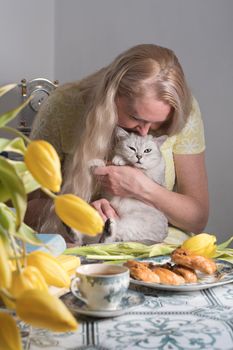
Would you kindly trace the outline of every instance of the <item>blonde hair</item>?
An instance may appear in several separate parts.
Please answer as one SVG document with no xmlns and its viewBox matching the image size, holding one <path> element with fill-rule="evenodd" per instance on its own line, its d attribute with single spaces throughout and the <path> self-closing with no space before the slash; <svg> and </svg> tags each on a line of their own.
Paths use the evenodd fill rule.
<svg viewBox="0 0 233 350">
<path fill-rule="evenodd" d="M 186 82 L 182 68 L 176 56 L 172 50 L 151 44 L 142 44 L 131 48 L 121 54 L 109 65 L 79 82 L 80 99 L 83 99 L 86 108 L 84 117 L 85 119 L 85 125 L 80 138 L 77 142 L 73 159 L 65 164 L 64 183 L 62 193 L 72 192 L 89 202 L 93 199 L 93 195 L 98 189 L 98 184 L 93 180 L 88 167 L 89 160 L 97 158 L 107 160 L 113 142 L 114 130 L 117 124 L 118 119 L 115 101 L 117 97 L 122 96 L 128 97 L 131 102 L 152 93 L 155 98 L 169 104 L 172 108 L 172 112 L 168 123 L 164 124 L 163 131 L 170 135 L 177 133 L 183 128 L 191 109 L 191 94 Z"/>
</svg>

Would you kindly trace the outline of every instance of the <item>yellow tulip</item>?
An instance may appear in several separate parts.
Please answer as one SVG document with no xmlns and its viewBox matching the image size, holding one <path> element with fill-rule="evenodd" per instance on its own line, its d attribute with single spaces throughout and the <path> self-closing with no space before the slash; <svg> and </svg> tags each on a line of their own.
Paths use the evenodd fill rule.
<svg viewBox="0 0 233 350">
<path fill-rule="evenodd" d="M 30 324 L 35 327 L 44 328 L 57 332 L 63 332 L 72 331 L 76 330 L 78 325 L 77 322 L 73 316 L 63 303 L 58 298 L 51 295 L 47 291 L 31 290 L 26 290 L 16 301 L 16 312 L 19 317 L 25 322 Z"/>
<path fill-rule="evenodd" d="M 4 294 L 1 291 L 0 294 L 0 300 L 3 302 L 6 307 L 6 308 L 14 310 L 15 308 L 15 302 L 9 298 Z"/>
<path fill-rule="evenodd" d="M 62 266 L 58 260 L 52 255 L 46 252 L 40 251 L 34 251 L 27 256 L 27 263 L 29 266 L 33 266 L 39 269 L 41 274 L 43 275 L 48 285 L 52 285 L 58 287 L 64 287 L 69 288 L 70 284 L 70 278 L 67 272 Z"/>
<path fill-rule="evenodd" d="M 26 290 L 38 289 L 40 291 L 48 291 L 48 286 L 42 274 L 39 270 L 39 269 L 33 266 L 28 266 L 24 268 L 23 268 L 21 272 L 17 270 L 14 271 L 12 275 L 12 284 L 10 288 L 9 287 L 9 291 L 15 299 L 16 298 L 17 298 Z"/>
<path fill-rule="evenodd" d="M 80 198 L 74 195 L 70 194 L 63 194 L 65 195 L 56 196 L 55 201 L 55 212 L 64 223 L 70 227 L 75 229 L 82 233 L 89 235 L 94 236 L 102 232 L 103 228 L 103 220 L 95 209 L 86 202 Z"/>
<path fill-rule="evenodd" d="M 37 140 L 31 142 L 28 146 L 25 155 L 24 159 L 27 167 L 33 176 L 39 184 L 48 189 L 54 192 L 59 192 L 60 190 L 62 180 L 61 171 L 61 167 L 60 160 L 57 153 L 53 146 L 49 143 L 43 140 Z"/>
<path fill-rule="evenodd" d="M 57 259 L 62 266 L 69 275 L 70 276 L 72 276 L 75 272 L 78 266 L 80 266 L 81 262 L 79 257 L 72 255 L 65 255 L 64 254 L 57 256 Z"/>
<path fill-rule="evenodd" d="M 184 241 L 181 247 L 181 248 L 186 249 L 192 252 L 197 255 L 200 255 L 206 257 L 210 257 L 210 258 L 214 256 L 216 251 L 216 236 L 205 233 L 202 233 L 191 237 Z"/>
<path fill-rule="evenodd" d="M 12 276 L 11 267 L 9 263 L 8 256 L 7 256 L 5 247 L 3 242 L 1 238 L 0 239 L 0 288 L 9 288 L 11 284 Z"/>
<path fill-rule="evenodd" d="M 12 316 L 4 312 L 0 312 L 0 349 L 3 350 L 22 350 L 22 346 L 21 341 L 20 334 L 15 321 Z"/>
</svg>

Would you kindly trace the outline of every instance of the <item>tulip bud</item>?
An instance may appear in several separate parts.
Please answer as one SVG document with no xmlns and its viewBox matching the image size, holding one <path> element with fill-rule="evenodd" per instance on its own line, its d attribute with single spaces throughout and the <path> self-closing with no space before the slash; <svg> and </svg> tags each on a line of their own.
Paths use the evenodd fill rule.
<svg viewBox="0 0 233 350">
<path fill-rule="evenodd" d="M 45 291 L 33 290 L 28 290 L 23 293 L 16 301 L 16 312 L 19 317 L 25 322 L 30 324 L 35 327 L 44 328 L 57 332 L 63 332 L 72 331 L 76 330 L 78 325 L 74 317 L 62 302 L 62 301 Z"/>
<path fill-rule="evenodd" d="M 74 195 L 70 194 L 66 194 L 64 195 L 60 195 L 55 198 L 55 212 L 64 223 L 70 227 L 75 229 L 82 233 L 89 235 L 94 236 L 102 232 L 103 228 L 103 220 L 95 209 L 86 202 L 80 198 Z"/>
<path fill-rule="evenodd" d="M 44 278 L 38 268 L 32 266 L 28 266 L 19 271 L 17 270 L 13 272 L 12 277 L 12 284 L 9 290 L 15 299 L 16 298 L 18 297 L 26 290 L 38 289 L 40 291 L 48 291 L 48 287 Z"/>
<path fill-rule="evenodd" d="M 63 254 L 56 257 L 56 258 L 65 270 L 69 275 L 70 276 L 72 276 L 75 272 L 78 266 L 80 266 L 81 262 L 79 257 L 72 255 L 65 255 Z"/>
<path fill-rule="evenodd" d="M 33 266 L 39 269 L 41 274 L 43 275 L 48 285 L 52 285 L 57 287 L 61 287 L 69 288 L 70 284 L 70 278 L 68 274 L 57 259 L 49 253 L 41 251 L 34 251 L 27 256 L 27 263 L 29 266 Z"/>
<path fill-rule="evenodd" d="M 61 167 L 60 160 L 57 153 L 53 146 L 49 143 L 43 140 L 37 140 L 31 142 L 28 146 L 26 151 L 24 159 L 27 167 L 33 176 L 39 184 L 48 189 L 54 192 L 59 192 L 60 190 L 62 180 L 61 173 Z"/>
<path fill-rule="evenodd" d="M 211 258 L 215 255 L 216 249 L 216 244 L 215 246 L 216 240 L 216 236 L 205 233 L 202 233 L 191 237 L 184 241 L 181 247 L 181 248 L 186 249 L 192 252 L 193 254 Z"/>
<path fill-rule="evenodd" d="M 6 252 L 5 247 L 1 238 L 0 239 L 0 288 L 9 288 L 11 284 L 12 275 L 11 268 Z"/>
<path fill-rule="evenodd" d="M 0 312 L 0 349 L 5 350 L 22 350 L 22 348 L 20 334 L 15 321 L 12 316 L 4 312 Z"/>
</svg>

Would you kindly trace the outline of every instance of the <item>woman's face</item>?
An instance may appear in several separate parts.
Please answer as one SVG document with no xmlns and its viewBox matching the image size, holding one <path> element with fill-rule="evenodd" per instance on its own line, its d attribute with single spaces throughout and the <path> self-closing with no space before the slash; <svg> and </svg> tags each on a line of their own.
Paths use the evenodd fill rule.
<svg viewBox="0 0 233 350">
<path fill-rule="evenodd" d="M 147 97 L 136 99 L 132 105 L 129 101 L 127 97 L 118 97 L 116 101 L 116 105 L 118 114 L 118 125 L 123 128 L 129 131 L 135 132 L 142 136 L 147 135 L 150 129 L 157 130 L 168 118 L 171 111 L 171 106 L 167 104 L 162 101 L 157 100 L 153 97 Z"/>
</svg>

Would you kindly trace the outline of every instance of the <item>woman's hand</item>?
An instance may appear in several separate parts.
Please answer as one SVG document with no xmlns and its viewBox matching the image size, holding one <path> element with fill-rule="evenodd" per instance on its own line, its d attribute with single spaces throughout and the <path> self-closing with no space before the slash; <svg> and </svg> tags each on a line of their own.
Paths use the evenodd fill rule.
<svg viewBox="0 0 233 350">
<path fill-rule="evenodd" d="M 124 197 L 138 197 L 141 191 L 145 189 L 145 185 L 148 181 L 151 182 L 151 181 L 141 170 L 128 166 L 107 166 L 103 167 L 99 167 L 94 170 L 95 175 L 99 176 L 101 183 L 107 192 L 117 196 Z"/>
<path fill-rule="evenodd" d="M 105 221 L 109 218 L 113 218 L 117 217 L 117 213 L 116 212 L 110 204 L 108 200 L 104 199 L 100 199 L 91 203 L 91 204 L 98 212 L 104 221 Z"/>
</svg>

